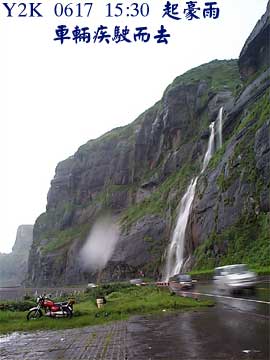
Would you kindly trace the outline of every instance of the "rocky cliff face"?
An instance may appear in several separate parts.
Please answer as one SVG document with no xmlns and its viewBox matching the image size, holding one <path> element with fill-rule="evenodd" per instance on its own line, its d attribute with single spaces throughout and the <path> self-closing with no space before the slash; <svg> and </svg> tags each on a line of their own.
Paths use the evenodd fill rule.
<svg viewBox="0 0 270 360">
<path fill-rule="evenodd" d="M 25 280 L 27 273 L 28 263 L 28 259 L 30 248 L 32 244 L 33 238 L 33 225 L 22 225 L 18 227 L 16 238 L 14 245 L 10 254 L 0 254 L 0 282 L 1 286 L 13 286 L 21 284 L 21 282 Z"/>
<path fill-rule="evenodd" d="M 74 283 L 95 280 L 98 275 L 103 279 L 120 279 L 137 276 L 140 270 L 151 276 L 160 276 L 164 263 L 164 256 L 175 222 L 179 203 L 192 177 L 199 173 L 209 137 L 208 126 L 216 117 L 221 106 L 224 106 L 224 145 L 215 155 L 204 174 L 200 176 L 186 235 L 186 268 L 197 268 L 211 266 L 230 260 L 237 251 L 241 260 L 245 247 L 247 260 L 263 264 L 266 260 L 266 236 L 269 217 L 269 153 L 269 96 L 270 74 L 268 64 L 269 6 L 267 12 L 257 25 L 243 48 L 239 60 L 215 61 L 196 68 L 177 78 L 166 90 L 161 100 L 128 126 L 116 129 L 82 146 L 73 156 L 59 164 L 49 192 L 46 212 L 37 219 L 34 229 L 34 241 L 31 249 L 28 273 L 29 282 L 40 284 Z M 119 241 L 109 262 L 103 271 L 97 273 L 85 270 L 78 255 L 93 224 L 108 209 L 121 225 L 121 233 Z M 255 234 L 252 238 L 242 240 L 247 229 Z M 259 248 L 260 258 L 251 254 Z"/>
<path fill-rule="evenodd" d="M 269 55 L 270 51 L 269 36 L 270 27 L 269 12 L 270 3 L 268 3 L 267 10 L 263 17 L 259 20 L 251 34 L 247 40 L 243 48 L 239 59 L 240 73 L 243 79 L 246 80 L 254 75 L 259 71 L 266 70 L 269 66 Z"/>
<path fill-rule="evenodd" d="M 245 44 L 238 61 L 240 74 L 245 81 L 240 92 L 226 114 L 224 125 L 225 144 L 210 164 L 207 173 L 199 179 L 198 188 L 194 202 L 187 242 L 187 252 L 191 256 L 186 266 L 209 267 L 217 264 L 244 260 L 250 263 L 264 265 L 269 264 L 268 258 L 270 253 L 269 243 L 270 235 L 270 220 L 269 216 L 270 206 L 269 188 L 270 158 L 270 91 L 270 51 L 269 47 L 270 29 L 270 3 L 268 3 L 267 11 L 255 27 Z"/>
</svg>

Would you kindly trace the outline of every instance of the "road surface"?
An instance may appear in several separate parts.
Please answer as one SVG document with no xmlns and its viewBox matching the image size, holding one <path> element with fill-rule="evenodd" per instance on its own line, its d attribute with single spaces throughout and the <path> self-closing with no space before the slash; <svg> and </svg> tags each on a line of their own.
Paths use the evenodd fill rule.
<svg viewBox="0 0 270 360">
<path fill-rule="evenodd" d="M 205 294 L 211 297 L 215 296 L 217 303 L 215 307 L 199 310 L 174 313 L 168 313 L 164 311 L 162 315 L 154 316 L 136 316 L 127 321 L 121 321 L 110 325 L 87 327 L 78 329 L 55 331 L 44 331 L 22 334 L 15 333 L 8 336 L 0 336 L 0 360 L 31 360 L 50 360 L 59 359 L 74 360 L 78 359 L 103 360 L 194 360 L 242 360 L 246 359 L 269 360 L 269 317 L 269 283 L 260 283 L 257 295 L 243 294 L 237 297 L 231 297 L 221 293 L 216 293 L 211 283 L 206 283 L 198 286 L 188 295 L 196 297 Z"/>
</svg>

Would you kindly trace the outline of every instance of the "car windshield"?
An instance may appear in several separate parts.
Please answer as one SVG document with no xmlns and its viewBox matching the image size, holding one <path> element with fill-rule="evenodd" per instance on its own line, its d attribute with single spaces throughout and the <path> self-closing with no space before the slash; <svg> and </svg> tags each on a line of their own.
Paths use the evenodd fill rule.
<svg viewBox="0 0 270 360">
<path fill-rule="evenodd" d="M 229 273 L 228 274 L 244 273 L 248 271 L 248 269 L 246 265 L 236 265 L 238 266 L 234 266 L 227 269 L 225 270 Z"/>
<path fill-rule="evenodd" d="M 191 277 L 190 275 L 186 275 L 178 274 L 176 275 L 174 275 L 171 279 L 170 277 L 169 281 L 192 281 Z"/>
<path fill-rule="evenodd" d="M 180 277 L 179 275 L 179 280 L 182 281 L 191 281 L 191 276 L 189 275 L 181 275 Z"/>
</svg>

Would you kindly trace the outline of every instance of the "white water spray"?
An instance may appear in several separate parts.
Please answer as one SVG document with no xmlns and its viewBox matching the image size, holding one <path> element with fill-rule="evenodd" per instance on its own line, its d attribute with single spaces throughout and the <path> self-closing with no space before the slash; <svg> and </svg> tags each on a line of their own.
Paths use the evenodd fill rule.
<svg viewBox="0 0 270 360">
<path fill-rule="evenodd" d="M 217 120 L 217 125 L 218 141 L 218 148 L 221 148 L 222 146 L 222 135 L 223 119 L 223 107 L 221 107 L 219 111 L 218 117 Z"/>
<path fill-rule="evenodd" d="M 212 122 L 209 127 L 210 129 L 210 136 L 209 138 L 207 150 L 204 157 L 202 170 L 201 172 L 202 174 L 205 170 L 214 152 L 214 148 L 215 132 L 215 124 L 216 123 Z"/>
<path fill-rule="evenodd" d="M 176 226 L 174 230 L 171 242 L 168 251 L 164 277 L 165 281 L 168 281 L 170 277 L 180 272 L 184 261 L 184 256 L 185 234 L 190 212 L 195 194 L 196 187 L 198 176 L 192 180 L 188 188 L 181 201 Z M 215 127 L 216 123 L 212 122 L 209 127 L 210 133 L 207 150 L 204 157 L 202 171 L 201 169 L 201 174 L 205 171 L 214 152 L 215 148 Z M 222 142 L 222 112 L 223 108 L 221 108 L 217 119 L 218 129 L 219 147 Z"/>
<path fill-rule="evenodd" d="M 169 247 L 166 267 L 165 272 L 165 276 L 167 282 L 169 277 L 175 274 L 180 272 L 183 263 L 184 253 L 184 245 L 185 233 L 190 211 L 191 206 L 194 198 L 197 181 L 198 177 L 192 180 L 188 188 L 181 201 L 179 213 L 176 226 L 174 230 L 172 240 Z"/>
<path fill-rule="evenodd" d="M 80 258 L 82 266 L 85 270 L 98 271 L 102 270 L 106 265 L 114 251 L 116 244 L 119 238 L 119 226 L 115 222 L 112 217 L 107 215 L 97 220 L 90 232 L 85 243 L 80 252 Z"/>
</svg>

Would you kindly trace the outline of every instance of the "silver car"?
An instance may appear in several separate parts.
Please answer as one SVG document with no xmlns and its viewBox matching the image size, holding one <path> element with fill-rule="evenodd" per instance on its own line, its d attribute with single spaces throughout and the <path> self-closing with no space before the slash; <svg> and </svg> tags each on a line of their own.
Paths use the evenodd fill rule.
<svg viewBox="0 0 270 360">
<path fill-rule="evenodd" d="M 175 288 L 179 290 L 191 289 L 194 285 L 194 281 L 193 283 L 191 276 L 187 274 L 177 274 L 175 275 L 169 279 L 169 285 L 171 288 Z"/>
<path fill-rule="evenodd" d="M 254 291 L 258 281 L 257 276 L 254 272 L 251 272 L 245 264 L 237 264 L 233 265 L 229 265 L 215 268 L 214 276 L 213 280 L 215 285 L 217 289 L 228 291 L 233 294 L 242 290 L 246 289 L 250 289 Z"/>
</svg>

